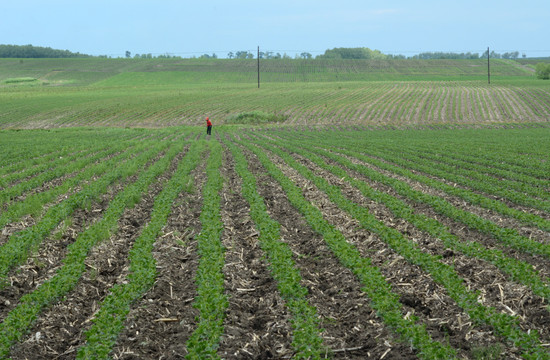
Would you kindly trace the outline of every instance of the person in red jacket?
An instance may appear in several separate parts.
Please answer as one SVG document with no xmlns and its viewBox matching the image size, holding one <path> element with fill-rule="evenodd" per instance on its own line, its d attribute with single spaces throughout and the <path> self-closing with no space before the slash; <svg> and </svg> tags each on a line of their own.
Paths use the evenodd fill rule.
<svg viewBox="0 0 550 360">
<path fill-rule="evenodd" d="M 206 117 L 207 131 L 207 135 L 211 135 L 212 123 L 209 119 L 210 118 Z"/>
</svg>

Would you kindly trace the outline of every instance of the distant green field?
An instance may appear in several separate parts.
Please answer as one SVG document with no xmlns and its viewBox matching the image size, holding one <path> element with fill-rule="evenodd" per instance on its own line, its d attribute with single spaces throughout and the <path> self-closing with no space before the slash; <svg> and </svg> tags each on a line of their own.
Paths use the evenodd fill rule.
<svg viewBox="0 0 550 360">
<path fill-rule="evenodd" d="M 87 59 L 0 59 L 0 128 L 35 128 L 69 126 L 160 126 L 202 123 L 204 116 L 210 116 L 217 125 L 241 113 L 257 111 L 285 117 L 288 124 L 363 124 L 386 125 L 524 122 L 545 122 L 550 118 L 550 82 L 537 80 L 531 68 L 511 60 L 491 60 L 491 85 L 487 84 L 487 64 L 485 60 L 261 60 L 260 65 L 261 88 L 257 88 L 257 60 L 215 59 Z M 32 81 L 13 81 L 13 79 L 36 79 Z"/>
</svg>

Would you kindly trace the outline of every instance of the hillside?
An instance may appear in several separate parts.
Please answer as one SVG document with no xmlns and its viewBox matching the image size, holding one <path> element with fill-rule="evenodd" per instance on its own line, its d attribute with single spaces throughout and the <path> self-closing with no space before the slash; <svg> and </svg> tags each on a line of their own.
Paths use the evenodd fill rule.
<svg viewBox="0 0 550 360">
<path fill-rule="evenodd" d="M 550 83 L 536 80 L 529 68 L 511 60 L 491 60 L 491 85 L 487 84 L 487 62 L 483 60 L 322 60 L 269 59 L 260 61 L 261 88 L 257 88 L 257 60 L 227 59 L 118 59 L 84 58 L 80 59 L 0 59 L 0 127 L 19 127 L 32 128 L 68 126 L 162 126 L 186 124 L 201 124 L 205 116 L 211 116 L 217 125 L 244 112 L 258 111 L 283 116 L 288 124 L 355 124 L 398 125 L 446 123 L 540 122 L 550 119 Z"/>
<path fill-rule="evenodd" d="M 122 74 L 150 72 L 184 72 L 193 83 L 206 83 L 223 81 L 236 82 L 257 82 L 257 60 L 253 59 L 119 59 L 85 58 L 83 59 L 0 59 L 0 84 L 8 79 L 28 77 L 36 78 L 40 83 L 53 84 L 57 82 L 86 85 Z M 341 60 L 319 59 L 302 60 L 296 59 L 271 59 L 260 61 L 261 82 L 306 82 L 388 80 L 396 81 L 411 80 L 474 80 L 485 79 L 487 75 L 487 63 L 485 59 L 469 60 Z M 491 65 L 492 76 L 507 77 L 522 77 L 530 74 L 512 60 L 492 60 Z M 117 84 L 116 78 L 112 84 Z"/>
</svg>

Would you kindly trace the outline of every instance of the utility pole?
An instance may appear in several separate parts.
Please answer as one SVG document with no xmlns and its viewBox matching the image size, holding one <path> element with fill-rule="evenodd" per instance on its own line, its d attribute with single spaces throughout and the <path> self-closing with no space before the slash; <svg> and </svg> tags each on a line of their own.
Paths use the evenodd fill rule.
<svg viewBox="0 0 550 360">
<path fill-rule="evenodd" d="M 487 45 L 487 80 L 491 85 L 491 62 L 489 60 L 489 48 Z"/>
<path fill-rule="evenodd" d="M 260 88 L 260 56 L 259 47 L 258 45 L 257 56 L 257 65 L 258 81 L 258 88 Z"/>
</svg>

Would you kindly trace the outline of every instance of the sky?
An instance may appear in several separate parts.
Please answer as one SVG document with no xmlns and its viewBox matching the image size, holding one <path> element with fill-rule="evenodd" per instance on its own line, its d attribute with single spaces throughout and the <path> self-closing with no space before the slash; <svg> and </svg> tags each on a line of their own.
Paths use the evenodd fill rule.
<svg viewBox="0 0 550 360">
<path fill-rule="evenodd" d="M 168 54 L 189 57 L 215 53 L 220 58 L 226 57 L 229 52 L 246 51 L 271 51 L 292 56 L 306 51 L 315 56 L 335 47 L 366 47 L 379 50 L 387 54 L 401 54 L 409 57 L 422 52 L 462 52 L 483 53 L 488 47 L 498 53 L 517 51 L 529 57 L 550 56 L 550 0 L 450 0 L 401 1 L 387 0 L 246 0 L 238 1 L 216 0 L 47 0 L 0 0 L 0 44 L 41 46 L 93 55 L 124 57 L 127 50 L 133 55 L 150 53 L 154 55 Z"/>
</svg>

